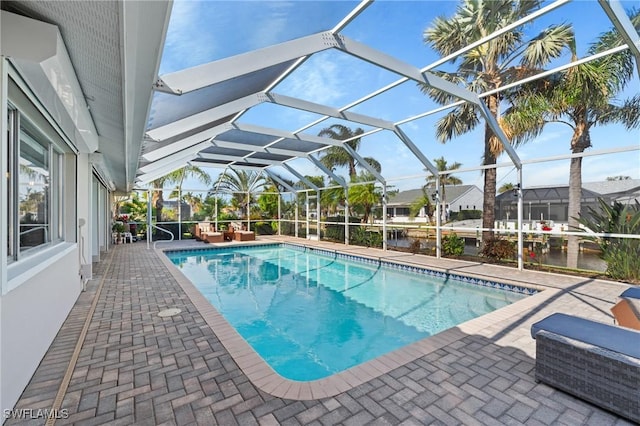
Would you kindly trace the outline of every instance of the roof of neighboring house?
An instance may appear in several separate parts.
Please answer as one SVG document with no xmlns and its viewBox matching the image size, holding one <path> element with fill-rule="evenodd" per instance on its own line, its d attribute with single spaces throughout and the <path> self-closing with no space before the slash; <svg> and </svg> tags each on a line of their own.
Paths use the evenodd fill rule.
<svg viewBox="0 0 640 426">
<path fill-rule="evenodd" d="M 423 189 L 410 189 L 412 190 L 401 191 L 396 194 L 391 196 L 387 205 L 392 206 L 407 206 L 409 205 L 419 198 L 423 196 Z M 447 185 L 445 188 L 445 195 L 448 204 L 452 203 L 472 189 L 477 187 L 474 185 Z M 427 188 L 427 195 L 431 198 L 432 194 L 437 190 L 434 188 Z"/>
<path fill-rule="evenodd" d="M 582 189 L 582 201 L 594 201 L 598 198 L 602 197 L 612 199 L 624 199 L 626 200 L 636 198 L 640 191 L 640 179 L 627 179 L 629 180 L 613 181 L 585 182 Z M 569 194 L 569 185 L 549 185 L 547 186 L 538 186 L 523 189 L 523 201 L 528 202 L 568 202 Z M 512 191 L 507 191 L 497 196 L 496 201 L 503 202 L 517 202 Z"/>
<path fill-rule="evenodd" d="M 523 201 L 528 202 L 568 202 L 569 196 L 569 188 L 567 184 L 563 186 L 547 186 L 527 188 L 523 189 Z M 514 196 L 513 191 L 507 191 L 497 195 L 496 200 L 498 202 L 516 203 L 518 199 Z M 582 190 L 582 201 L 594 201 L 602 195 L 584 188 Z"/>
<path fill-rule="evenodd" d="M 640 188 L 640 179 L 628 179 L 626 180 L 607 181 L 591 182 L 587 182 L 583 183 L 583 188 L 593 191 L 602 195 L 608 195 L 612 196 L 625 195 L 631 192 L 637 192 Z"/>
</svg>

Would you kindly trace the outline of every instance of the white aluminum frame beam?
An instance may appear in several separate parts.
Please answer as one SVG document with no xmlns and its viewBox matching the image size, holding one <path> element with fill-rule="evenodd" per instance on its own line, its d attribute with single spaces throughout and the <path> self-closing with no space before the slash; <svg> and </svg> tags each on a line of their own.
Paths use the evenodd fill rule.
<svg viewBox="0 0 640 426">
<path fill-rule="evenodd" d="M 232 162 L 236 164 L 242 164 L 244 163 L 249 164 L 270 165 L 280 165 L 284 162 L 281 161 L 261 159 L 257 158 L 247 157 L 239 157 L 231 155 L 216 154 L 210 153 L 201 153 L 196 154 L 196 158 L 227 161 Z"/>
<path fill-rule="evenodd" d="M 261 146 L 239 143 L 241 142 L 232 142 L 214 138 L 211 140 L 211 144 L 216 147 L 234 149 L 242 150 L 254 153 L 266 153 L 278 155 L 283 155 L 295 157 L 303 157 L 309 154 L 308 152 L 283 149 L 279 148 L 273 148 L 269 146 Z"/>
<path fill-rule="evenodd" d="M 358 162 L 360 166 L 364 168 L 372 174 L 377 180 L 383 184 L 386 184 L 386 181 L 378 171 L 372 167 L 369 163 L 347 144 L 343 144 L 342 147 Z"/>
<path fill-rule="evenodd" d="M 342 177 L 338 176 L 334 173 L 317 159 L 312 156 L 313 155 L 308 155 L 306 158 L 319 168 L 326 174 L 330 177 L 334 179 L 339 185 L 346 189 L 349 188 L 345 181 Z"/>
<path fill-rule="evenodd" d="M 158 78 L 156 85 L 156 90 L 177 94 L 182 94 L 244 75 L 272 66 L 295 60 L 299 58 L 337 46 L 337 41 L 331 32 L 323 32 L 303 37 L 212 62 L 187 69 L 182 71 L 166 74 Z"/>
<path fill-rule="evenodd" d="M 196 157 L 197 153 L 196 148 L 181 151 L 153 162 L 147 164 L 139 168 L 140 174 L 153 173 L 157 170 L 162 168 L 179 160 L 188 161 Z"/>
<path fill-rule="evenodd" d="M 296 189 L 291 186 L 278 176 L 267 168 L 268 169 L 264 169 L 264 172 L 272 179 L 277 182 L 288 190 L 294 194 L 297 194 L 298 192 Z"/>
<path fill-rule="evenodd" d="M 335 37 L 338 43 L 338 49 L 348 54 L 387 70 L 445 92 L 474 104 L 478 104 L 478 99 L 477 94 L 433 74 L 426 71 L 424 72 L 416 67 L 401 61 L 391 56 L 342 35 L 336 35 Z"/>
<path fill-rule="evenodd" d="M 184 158 L 180 158 L 173 161 L 155 169 L 147 173 L 141 174 L 136 177 L 136 183 L 148 183 L 154 180 L 164 176 L 174 171 L 186 166 L 190 161 L 186 161 Z"/>
<path fill-rule="evenodd" d="M 268 166 L 262 167 L 256 166 L 252 166 L 249 164 L 228 164 L 212 163 L 204 161 L 199 161 L 196 159 L 189 162 L 192 165 L 200 167 L 207 167 L 212 168 L 223 169 L 230 168 L 232 165 L 234 169 L 239 169 L 251 171 L 255 171 L 257 170 L 262 171 Z"/>
<path fill-rule="evenodd" d="M 393 122 L 356 113 L 347 111 L 340 111 L 339 109 L 316 103 L 303 100 L 275 93 L 265 93 L 258 96 L 265 102 L 270 102 L 279 105 L 319 114 L 328 116 L 375 127 L 393 130 Z"/>
<path fill-rule="evenodd" d="M 280 164 L 301 181 L 309 187 L 317 192 L 319 191 L 319 188 L 296 170 L 292 168 L 292 167 L 285 163 Z"/>
<path fill-rule="evenodd" d="M 438 174 L 438 170 L 428 159 L 422 152 L 402 130 L 397 126 L 395 126 L 394 131 L 396 134 L 404 144 L 416 157 L 427 169 L 432 175 L 437 176 Z"/>
<path fill-rule="evenodd" d="M 205 143 L 209 146 L 211 139 L 221 133 L 229 125 L 225 124 L 226 125 L 220 125 L 202 132 L 168 144 L 164 144 L 142 155 L 143 158 L 148 161 L 154 161 L 172 154 L 178 151 L 181 151 Z"/>
<path fill-rule="evenodd" d="M 257 105 L 263 101 L 259 98 L 260 92 L 243 97 L 192 115 L 146 132 L 147 136 L 155 140 L 161 141 L 177 137 L 193 129 L 205 126 L 210 123 L 238 113 L 242 111 Z"/>
<path fill-rule="evenodd" d="M 172 151 L 163 156 L 154 156 L 150 163 L 144 166 L 139 168 L 140 171 L 151 171 L 146 167 L 155 164 L 161 164 L 160 161 L 166 160 L 171 161 L 173 158 L 180 157 L 184 154 L 189 153 L 193 159 L 197 153 L 205 149 L 211 145 L 209 141 L 203 141 L 179 150 Z M 146 155 L 142 157 L 146 159 Z"/>
<path fill-rule="evenodd" d="M 621 4 L 616 0 L 597 0 L 623 39 L 634 56 L 635 56 L 638 73 L 640 76 L 640 36 L 639 36 L 627 14 Z"/>
<path fill-rule="evenodd" d="M 340 35 L 335 37 L 339 42 L 339 49 L 351 55 L 378 66 L 406 77 L 417 82 L 426 84 L 434 88 L 445 92 L 479 107 L 481 113 L 487 121 L 492 130 L 501 142 L 505 150 L 516 166 L 521 167 L 519 158 L 513 149 L 508 139 L 484 103 L 477 94 L 426 71 L 424 72 L 414 66 L 405 63 L 363 44 Z"/>
<path fill-rule="evenodd" d="M 271 128 L 249 124 L 239 123 L 235 123 L 231 126 L 239 130 L 267 135 L 277 137 L 289 139 L 296 139 L 302 141 L 324 145 L 343 146 L 342 142 L 338 140 L 307 134 L 297 134 L 292 132 Z"/>
</svg>

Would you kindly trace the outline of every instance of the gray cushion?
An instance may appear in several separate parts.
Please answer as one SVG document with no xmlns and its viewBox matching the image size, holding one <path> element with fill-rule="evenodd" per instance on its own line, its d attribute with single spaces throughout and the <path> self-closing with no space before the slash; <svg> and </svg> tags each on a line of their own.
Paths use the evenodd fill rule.
<svg viewBox="0 0 640 426">
<path fill-rule="evenodd" d="M 561 313 L 556 313 L 532 325 L 531 330 L 531 334 L 534 339 L 538 331 L 544 330 L 576 340 L 604 348 L 636 358 L 640 359 L 640 332 L 625 328 L 598 322 Z"/>
<path fill-rule="evenodd" d="M 624 291 L 620 296 L 620 297 L 629 298 L 640 299 L 640 287 L 631 287 Z"/>
</svg>

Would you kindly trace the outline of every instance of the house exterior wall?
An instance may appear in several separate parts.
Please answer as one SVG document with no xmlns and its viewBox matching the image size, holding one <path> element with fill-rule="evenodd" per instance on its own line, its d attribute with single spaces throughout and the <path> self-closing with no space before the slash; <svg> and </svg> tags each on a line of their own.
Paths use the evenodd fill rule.
<svg viewBox="0 0 640 426">
<path fill-rule="evenodd" d="M 5 57 L 0 56 L 0 133 L 2 137 L 0 147 L 0 176 L 0 235 L 0 409 L 12 409 L 22 393 L 69 313 L 83 288 L 83 281 L 80 273 L 81 263 L 87 264 L 90 272 L 94 236 L 103 236 L 103 245 L 106 237 L 105 224 L 92 218 L 92 166 L 89 154 L 79 152 L 78 143 L 62 132 L 52 116 L 38 101 L 38 93 L 21 78 L 19 69 L 13 68 Z M 28 250 L 8 250 L 23 233 L 22 212 L 10 205 L 19 205 L 22 196 L 9 181 L 20 179 L 18 172 L 10 173 L 10 163 L 18 164 L 14 136 L 9 137 L 10 130 L 9 117 L 17 111 L 41 130 L 43 140 L 56 148 L 50 158 L 55 158 L 57 166 L 49 165 L 49 192 L 55 186 L 56 195 L 47 207 L 51 212 L 49 242 Z M 100 184 L 104 200 L 102 205 L 108 207 L 108 190 Z M 16 86 L 25 94 L 15 101 Z M 102 212 L 103 222 L 108 214 Z M 13 129 L 13 134 L 23 129 Z M 20 133 L 20 145 L 23 137 Z"/>
<path fill-rule="evenodd" d="M 32 376 L 75 302 L 81 290 L 77 245 L 73 244 L 65 244 L 43 263 L 27 272 L 21 274 L 8 283 L 14 289 L 0 297 L 0 310 L 1 340 L 0 344 L 2 381 L 0 395 L 1 399 L 0 406 L 4 409 L 13 407 Z"/>
<path fill-rule="evenodd" d="M 465 192 L 462 196 L 448 202 L 450 211 L 455 212 L 463 210 L 482 210 L 483 206 L 483 192 L 478 187 L 472 186 L 469 191 Z"/>
</svg>

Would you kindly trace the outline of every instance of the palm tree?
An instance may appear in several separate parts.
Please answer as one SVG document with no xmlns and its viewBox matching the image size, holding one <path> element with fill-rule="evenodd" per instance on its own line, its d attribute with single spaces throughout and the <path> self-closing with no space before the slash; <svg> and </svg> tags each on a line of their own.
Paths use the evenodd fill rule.
<svg viewBox="0 0 640 426">
<path fill-rule="evenodd" d="M 430 222 L 432 218 L 434 210 L 434 207 L 431 201 L 428 191 L 428 186 L 424 185 L 422 188 L 422 195 L 416 199 L 410 204 L 409 209 L 409 217 L 412 218 L 416 217 L 420 212 L 423 207 Z"/>
<path fill-rule="evenodd" d="M 508 191 L 511 191 L 516 188 L 514 184 L 509 182 L 504 184 L 498 189 L 498 193 L 501 194 Z"/>
<path fill-rule="evenodd" d="M 442 174 L 440 177 L 440 186 L 439 190 L 441 198 L 441 205 L 442 207 L 441 216 L 445 222 L 446 220 L 446 205 L 447 207 L 445 188 L 446 185 L 458 185 L 463 183 L 462 180 L 457 177 L 450 174 Z M 458 162 L 448 165 L 444 157 L 441 157 L 434 160 L 436 168 L 440 172 L 452 171 L 460 168 L 462 164 Z M 430 174 L 427 178 L 427 187 L 434 187 L 437 181 L 436 176 Z"/>
<path fill-rule="evenodd" d="M 332 146 L 325 150 L 323 155 L 320 161 L 328 168 L 333 170 L 337 167 L 342 167 L 346 166 L 348 170 L 350 181 L 357 177 L 356 161 L 345 148 L 338 146 Z M 334 124 L 327 128 L 321 130 L 318 135 L 322 137 L 328 137 L 338 140 L 346 140 L 363 134 L 364 130 L 360 128 L 353 130 L 346 126 L 339 124 Z M 352 150 L 357 152 L 360 146 L 361 140 L 359 137 L 345 142 Z M 376 160 L 370 157 L 366 157 L 363 159 L 376 170 L 381 171 L 381 164 Z"/>
<path fill-rule="evenodd" d="M 454 72 L 440 72 L 436 74 L 454 83 L 466 85 L 469 90 L 480 93 L 494 89 L 532 74 L 552 59 L 558 57 L 573 38 L 573 32 L 568 24 L 546 28 L 534 37 L 527 40 L 522 29 L 516 29 L 501 35 L 457 57 L 454 61 L 459 68 Z M 463 0 L 451 18 L 438 17 L 424 33 L 424 40 L 442 56 L 448 55 L 520 19 L 539 7 L 539 1 L 496 0 L 492 1 Z M 480 110 L 468 102 L 453 109 L 437 122 L 437 138 L 444 143 L 477 127 L 480 123 Z M 483 229 L 493 228 L 495 218 L 496 168 L 489 168 L 484 171 Z M 497 156 L 501 153 L 501 144 L 487 123 L 485 123 L 483 165 L 495 164 Z M 451 95 L 423 85 L 422 90 L 438 103 L 445 105 L 457 100 Z M 491 113 L 498 120 L 501 96 L 497 93 L 482 98 Z M 484 231 L 483 242 L 494 236 L 492 231 Z"/>
<path fill-rule="evenodd" d="M 177 185 L 176 189 L 180 194 L 184 180 L 184 179 L 190 177 L 195 178 L 205 185 L 209 185 L 211 182 L 211 178 L 209 174 L 199 167 L 188 164 L 184 167 L 170 173 L 151 182 L 151 188 L 155 189 L 152 195 L 152 204 L 156 210 L 156 217 L 158 222 L 162 222 L 162 211 L 164 204 L 163 191 L 162 189 L 167 185 Z M 178 205 L 180 205 L 180 201 L 179 199 Z"/>
<path fill-rule="evenodd" d="M 592 61 L 569 69 L 537 83 L 524 86 L 511 94 L 512 105 L 505 117 L 505 123 L 515 142 L 522 143 L 540 134 L 547 123 L 559 123 L 569 126 L 573 132 L 570 143 L 571 154 L 580 154 L 591 146 L 590 128 L 617 122 L 622 124 L 628 129 L 640 126 L 640 94 L 621 102 L 616 101 L 616 97 L 625 87 L 633 76 L 634 70 L 633 55 L 627 50 Z M 578 230 L 581 208 L 582 186 L 582 157 L 573 157 L 570 161 L 568 214 L 569 230 Z M 588 51 L 588 55 L 596 54 L 620 45 L 622 42 L 616 30 L 610 30 L 600 36 Z M 579 248 L 579 236 L 572 235 L 567 237 L 567 267 L 576 268 Z M 633 22 L 636 28 L 640 28 L 640 13 L 634 13 Z M 578 60 L 574 43 L 572 47 L 572 61 Z"/>
<path fill-rule="evenodd" d="M 329 183 L 329 188 L 322 191 L 321 196 L 321 201 L 322 205 L 326 207 L 327 215 L 331 213 L 336 214 L 338 213 L 338 207 L 344 207 L 345 199 L 345 192 L 343 187 L 336 180 L 332 179 Z"/>
<path fill-rule="evenodd" d="M 367 223 L 370 217 L 373 222 L 373 217 L 371 214 L 374 206 L 379 204 L 382 196 L 382 192 L 380 188 L 376 187 L 374 183 L 368 183 L 364 184 L 351 186 L 348 193 L 350 205 L 356 206 L 362 209 L 363 213 L 362 223 Z M 367 172 L 361 172 L 361 174 L 355 177 L 354 182 L 368 182 L 375 181 L 375 177 Z"/>
<path fill-rule="evenodd" d="M 230 193 L 232 198 L 231 202 L 233 206 L 245 212 L 248 206 L 255 202 L 253 194 L 262 188 L 267 182 L 266 178 L 261 173 L 254 171 L 239 170 L 233 169 L 229 169 L 229 171 L 221 174 L 210 193 L 216 190 Z"/>
</svg>

